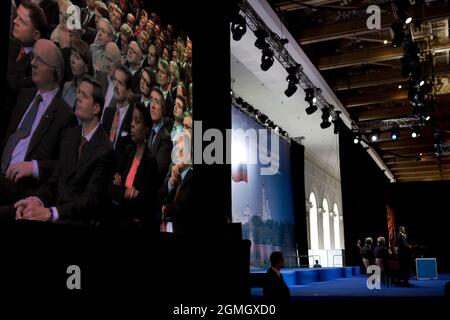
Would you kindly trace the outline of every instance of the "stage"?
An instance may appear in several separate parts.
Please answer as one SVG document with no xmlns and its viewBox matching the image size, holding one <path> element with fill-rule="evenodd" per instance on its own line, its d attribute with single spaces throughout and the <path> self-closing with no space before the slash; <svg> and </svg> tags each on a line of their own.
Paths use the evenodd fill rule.
<svg viewBox="0 0 450 320">
<path fill-rule="evenodd" d="M 359 267 L 345 267 L 343 268 L 292 269 L 282 269 L 283 277 L 289 288 L 293 300 L 322 300 L 330 299 L 334 300 L 351 299 L 380 299 L 382 300 L 395 298 L 404 299 L 431 299 L 435 298 L 439 299 L 444 297 L 444 287 L 446 282 L 450 281 L 450 273 L 440 273 L 437 280 L 410 280 L 411 287 L 382 286 L 379 290 L 369 290 L 366 284 L 367 276 L 359 274 Z M 264 275 L 264 270 L 252 270 L 252 286 L 251 293 L 254 298 L 262 297 L 261 277 Z"/>
</svg>

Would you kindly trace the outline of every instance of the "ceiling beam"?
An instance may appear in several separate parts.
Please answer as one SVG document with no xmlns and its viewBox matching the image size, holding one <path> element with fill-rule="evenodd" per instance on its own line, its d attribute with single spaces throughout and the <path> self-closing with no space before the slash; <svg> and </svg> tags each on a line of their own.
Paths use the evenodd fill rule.
<svg viewBox="0 0 450 320">
<path fill-rule="evenodd" d="M 408 90 L 391 89 L 393 90 L 379 92 L 375 92 L 370 94 L 366 94 L 356 95 L 350 97 L 344 98 L 340 98 L 345 107 L 348 108 L 356 107 L 375 104 L 385 103 L 391 101 L 400 101 L 408 99 Z"/>
<path fill-rule="evenodd" d="M 363 34 L 374 32 L 379 32 L 380 30 L 368 30 L 366 24 L 367 16 L 365 16 L 360 19 L 351 21 L 345 21 L 328 25 L 316 26 L 303 30 L 298 38 L 298 42 L 303 45 L 326 41 Z M 430 20 L 442 18 L 450 16 L 450 7 L 446 4 L 441 6 L 425 6 L 424 13 L 419 19 L 415 19 L 412 21 L 423 20 L 427 19 Z M 381 15 L 381 30 L 388 29 L 394 21 L 393 15 L 387 12 Z"/>
<path fill-rule="evenodd" d="M 381 61 L 386 61 L 400 59 L 403 55 L 403 48 L 395 48 L 387 46 L 376 48 L 367 48 L 352 52 L 348 52 L 319 58 L 317 65 L 319 70 L 327 70 L 352 66 L 364 64 L 368 64 Z M 437 42 L 437 41 L 430 45 L 431 51 L 438 52 L 450 50 L 450 39 L 445 41 Z"/>
<path fill-rule="evenodd" d="M 291 11 L 300 10 L 307 7 L 304 4 L 311 6 L 312 5 L 324 5 L 332 3 L 339 2 L 339 0 L 307 0 L 303 1 L 281 1 L 275 4 L 274 6 L 277 10 L 284 11 Z"/>
<path fill-rule="evenodd" d="M 383 85 L 400 82 L 404 82 L 407 80 L 401 76 L 401 69 L 391 69 L 389 70 L 385 70 L 375 73 L 365 74 L 353 76 L 347 76 L 343 78 L 336 79 L 334 83 L 331 81 L 330 85 L 333 89 L 337 91 L 353 89 L 369 87 Z M 447 70 L 448 72 L 448 65 Z"/>
<path fill-rule="evenodd" d="M 365 111 L 357 112 L 352 118 L 356 119 L 361 122 L 366 121 L 370 121 L 388 119 L 392 119 L 405 117 L 409 115 L 413 114 L 413 106 L 406 106 L 404 107 L 377 108 Z"/>
</svg>

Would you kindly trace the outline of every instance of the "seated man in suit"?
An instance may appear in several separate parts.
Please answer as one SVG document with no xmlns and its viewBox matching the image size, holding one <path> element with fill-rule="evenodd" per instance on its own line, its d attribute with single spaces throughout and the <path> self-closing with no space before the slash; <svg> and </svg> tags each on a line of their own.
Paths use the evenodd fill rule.
<svg viewBox="0 0 450 320">
<path fill-rule="evenodd" d="M 141 74 L 142 52 L 139 46 L 135 41 L 131 41 L 128 47 L 127 55 L 125 64 L 129 69 L 132 75 L 132 93 L 139 93 L 139 89 Z"/>
<path fill-rule="evenodd" d="M 121 64 L 116 64 L 114 74 L 114 93 L 115 105 L 107 108 L 103 116 L 103 126 L 110 139 L 119 158 L 122 154 L 126 146 L 132 144 L 130 133 L 130 128 L 132 117 L 132 111 L 133 107 L 129 103 L 129 97 L 131 94 L 131 75 L 128 69 Z"/>
<path fill-rule="evenodd" d="M 83 34 L 89 28 L 95 28 L 95 0 L 87 0 L 86 3 L 86 7 L 81 9 L 80 16 L 81 28 L 82 26 Z"/>
<path fill-rule="evenodd" d="M 267 302 L 272 303 L 284 304 L 289 303 L 290 299 L 290 293 L 289 289 L 286 284 L 280 271 L 284 264 L 284 257 L 281 251 L 274 251 L 270 257 L 271 267 L 268 269 L 264 283 L 263 290 L 264 298 Z"/>
<path fill-rule="evenodd" d="M 2 146 L 0 184 L 0 204 L 12 204 L 19 199 L 35 192 L 38 187 L 47 180 L 56 164 L 60 148 L 60 140 L 65 130 L 76 125 L 76 119 L 69 107 L 60 95 L 59 88 L 62 78 L 63 59 L 59 50 L 53 42 L 45 39 L 39 39 L 33 48 L 31 64 L 33 70 L 32 79 L 37 88 L 30 88 L 22 90 L 17 102 L 7 130 L 6 138 Z"/>
<path fill-rule="evenodd" d="M 105 63 L 103 66 L 103 71 L 99 71 L 96 75 L 96 79 L 102 87 L 105 100 L 105 103 L 101 120 L 103 120 L 103 115 L 106 109 L 111 106 L 115 106 L 114 93 L 114 84 L 113 80 L 114 78 L 115 64 L 120 63 L 120 51 L 116 44 L 110 41 L 105 48 Z"/>
<path fill-rule="evenodd" d="M 105 46 L 110 42 L 114 42 L 115 38 L 114 34 L 114 30 L 110 22 L 105 18 L 101 18 L 98 23 L 98 31 L 96 40 L 92 43 L 90 47 L 92 55 L 92 61 L 94 68 L 95 75 L 99 71 L 101 71 L 102 66 L 106 63 L 105 50 Z"/>
<path fill-rule="evenodd" d="M 173 110 L 174 102 L 172 98 L 169 86 L 170 82 L 170 74 L 169 65 L 167 61 L 160 59 L 158 63 L 158 75 L 159 85 L 164 97 L 165 103 L 165 113 L 166 117 L 173 119 Z M 170 130 L 171 126 L 167 128 Z"/>
<path fill-rule="evenodd" d="M 113 178 L 116 160 L 113 148 L 99 122 L 102 107 L 104 102 L 100 85 L 91 76 L 85 76 L 80 82 L 78 90 L 77 104 L 75 113 L 82 125 L 68 130 L 63 138 L 60 158 L 51 178 L 39 189 L 35 196 L 18 201 L 15 205 L 16 211 L 16 219 L 43 221 L 57 221 L 64 223 L 91 224 L 102 219 L 101 210 L 107 202 L 107 189 Z"/>
<path fill-rule="evenodd" d="M 152 119 L 153 125 L 148 142 L 148 146 L 151 152 L 157 160 L 159 176 L 161 177 L 160 185 L 162 185 L 163 180 L 167 173 L 171 162 L 171 154 L 173 145 L 170 136 L 170 134 L 164 124 L 164 95 L 158 87 L 153 87 L 151 91 L 151 95 L 150 114 Z"/>
<path fill-rule="evenodd" d="M 37 40 L 44 36 L 47 27 L 46 18 L 43 11 L 37 4 L 27 1 L 22 1 L 17 10 L 17 16 L 14 20 L 13 36 L 9 42 L 9 48 L 7 66 L 7 70 L 6 95 L 0 120 L 0 140 L 2 140 L 4 131 L 12 109 L 16 101 L 19 91 L 24 88 L 34 87 L 31 75 L 32 71 L 31 64 L 31 53 L 34 45 Z"/>
</svg>

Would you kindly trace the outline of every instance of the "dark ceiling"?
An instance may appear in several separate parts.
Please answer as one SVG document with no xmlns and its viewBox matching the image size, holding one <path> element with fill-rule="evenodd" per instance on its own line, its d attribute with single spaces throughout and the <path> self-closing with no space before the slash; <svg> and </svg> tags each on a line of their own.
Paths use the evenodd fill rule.
<svg viewBox="0 0 450 320">
<path fill-rule="evenodd" d="M 444 0 L 430 1 L 416 0 L 414 5 L 407 6 L 407 0 L 384 1 L 336 0 L 312 0 L 290 1 L 268 0 L 272 7 L 336 94 L 349 113 L 357 130 L 363 135 L 365 141 L 375 148 L 395 177 L 398 182 L 415 181 L 450 180 L 450 45 L 449 32 L 450 2 Z M 418 48 L 417 61 L 417 66 L 423 85 L 414 89 L 415 82 L 408 81 L 415 75 L 408 75 L 401 60 L 404 56 L 408 57 L 411 49 L 405 49 L 408 41 Z M 402 22 L 404 39 L 395 48 L 392 43 L 395 34 L 391 29 L 392 23 L 399 20 L 400 5 L 406 5 L 405 11 L 412 17 L 412 22 L 408 24 Z M 365 9 L 372 4 L 378 4 L 381 10 L 381 29 L 369 30 L 366 23 L 369 16 Z M 418 107 L 413 106 L 412 90 L 417 90 L 424 93 L 423 100 L 425 104 Z M 376 142 L 371 141 L 372 129 L 380 129 L 380 137 Z M 420 129 L 420 135 L 414 139 L 411 135 L 413 128 Z M 398 130 L 398 140 L 392 140 L 391 135 L 393 128 Z"/>
</svg>

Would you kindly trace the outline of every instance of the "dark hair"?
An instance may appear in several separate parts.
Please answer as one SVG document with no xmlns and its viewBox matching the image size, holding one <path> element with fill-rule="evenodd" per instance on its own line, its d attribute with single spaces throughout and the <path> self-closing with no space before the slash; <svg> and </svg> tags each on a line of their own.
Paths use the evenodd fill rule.
<svg viewBox="0 0 450 320">
<path fill-rule="evenodd" d="M 81 79 L 79 83 L 86 82 L 90 83 L 93 87 L 93 90 L 92 97 L 95 105 L 97 102 L 100 106 L 100 111 L 98 115 L 99 120 L 102 114 L 105 101 L 104 99 L 103 90 L 100 84 L 93 77 L 89 75 L 84 75 Z"/>
<path fill-rule="evenodd" d="M 150 79 L 150 87 L 156 86 L 157 84 L 157 80 L 155 71 L 151 68 L 150 67 L 146 67 L 142 69 L 142 73 L 146 72 L 149 75 Z"/>
<path fill-rule="evenodd" d="M 148 133 L 146 137 L 147 139 L 151 131 L 153 124 L 150 114 L 144 103 L 140 102 L 138 102 L 134 104 L 134 110 L 132 111 L 136 110 L 140 112 L 143 118 L 144 124 L 145 126 L 149 128 L 149 129 Z"/>
<path fill-rule="evenodd" d="M 39 5 L 35 3 L 28 0 L 23 0 L 19 5 L 20 7 L 20 5 L 29 10 L 29 16 L 32 23 L 35 28 L 40 32 L 42 38 L 43 37 L 47 34 L 48 30 L 49 32 L 47 21 L 45 14 Z"/>
<path fill-rule="evenodd" d="M 157 86 L 153 86 L 151 90 L 151 92 L 156 92 L 160 95 L 161 99 L 161 106 L 164 111 L 165 107 L 165 102 L 164 95 L 161 89 Z"/>
<path fill-rule="evenodd" d="M 132 85 L 132 75 L 128 68 L 122 64 L 118 62 L 114 65 L 115 71 L 119 70 L 123 72 L 126 76 L 125 84 L 126 88 L 127 89 L 131 89 Z"/>
<path fill-rule="evenodd" d="M 182 108 L 183 112 L 186 111 L 187 107 L 186 103 L 186 99 L 182 96 L 181 95 L 177 95 L 176 98 L 177 99 L 178 99 L 183 103 L 183 107 Z"/>
<path fill-rule="evenodd" d="M 271 266 L 273 266 L 277 264 L 278 263 L 283 260 L 283 255 L 281 251 L 275 251 L 271 253 L 270 258 Z"/>
<path fill-rule="evenodd" d="M 94 71 L 92 63 L 91 53 L 89 45 L 84 41 L 80 39 L 74 39 L 71 43 L 71 50 L 77 52 L 88 67 L 88 73 L 89 75 L 93 75 Z"/>
</svg>

